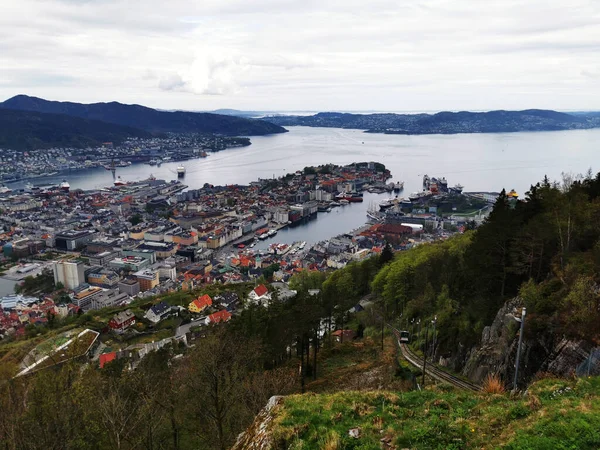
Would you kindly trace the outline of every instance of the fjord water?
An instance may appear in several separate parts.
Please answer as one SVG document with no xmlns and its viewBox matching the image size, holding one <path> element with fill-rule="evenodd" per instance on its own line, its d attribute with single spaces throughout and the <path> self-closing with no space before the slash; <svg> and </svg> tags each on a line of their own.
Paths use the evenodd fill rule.
<svg viewBox="0 0 600 450">
<path fill-rule="evenodd" d="M 252 145 L 209 154 L 208 158 L 183 161 L 187 171 L 184 182 L 192 188 L 200 188 L 204 183 L 217 184 L 248 183 L 259 178 L 277 177 L 307 166 L 329 163 L 342 164 L 361 161 L 380 161 L 391 170 L 394 180 L 405 180 L 405 194 L 421 189 L 422 174 L 447 177 L 450 186 L 459 183 L 465 186 L 465 191 L 495 191 L 516 189 L 521 195 L 534 183 L 547 175 L 554 180 L 559 180 L 562 172 L 584 173 L 590 168 L 597 168 L 597 156 L 600 149 L 600 129 L 565 131 L 442 135 L 390 135 L 365 133 L 361 131 L 331 128 L 289 127 L 289 133 L 251 138 Z M 113 180 L 110 172 L 102 169 L 69 172 L 49 178 L 34 179 L 34 184 L 59 182 L 66 177 L 73 188 L 92 189 L 112 185 Z M 140 164 L 117 169 L 117 174 L 127 181 L 146 179 L 151 173 L 158 178 L 175 179 L 177 163 L 173 162 L 156 167 Z"/>
</svg>

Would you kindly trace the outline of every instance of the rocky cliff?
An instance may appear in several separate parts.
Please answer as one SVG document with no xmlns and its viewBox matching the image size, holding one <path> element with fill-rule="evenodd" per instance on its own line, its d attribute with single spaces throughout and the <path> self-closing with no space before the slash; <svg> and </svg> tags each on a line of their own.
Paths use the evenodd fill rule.
<svg viewBox="0 0 600 450">
<path fill-rule="evenodd" d="M 517 297 L 507 302 L 498 312 L 492 324 L 484 328 L 480 345 L 469 352 L 462 371 L 463 375 L 476 382 L 480 382 L 489 374 L 497 374 L 510 385 L 514 377 L 515 363 L 518 341 L 520 324 L 514 318 L 519 317 L 523 303 L 521 299 Z M 519 383 L 527 383 L 537 372 L 548 372 L 562 377 L 571 375 L 580 364 L 586 360 L 592 347 L 588 342 L 568 339 L 562 336 L 558 336 L 550 332 L 541 334 L 532 335 L 527 332 L 527 321 L 521 352 L 521 363 L 519 373 Z"/>
<path fill-rule="evenodd" d="M 251 426 L 244 432 L 240 434 L 231 450 L 268 450 L 274 447 L 272 436 L 270 432 L 271 426 L 277 410 L 281 405 L 283 400 L 283 396 L 272 396 L 265 407 L 255 418 Z"/>
</svg>

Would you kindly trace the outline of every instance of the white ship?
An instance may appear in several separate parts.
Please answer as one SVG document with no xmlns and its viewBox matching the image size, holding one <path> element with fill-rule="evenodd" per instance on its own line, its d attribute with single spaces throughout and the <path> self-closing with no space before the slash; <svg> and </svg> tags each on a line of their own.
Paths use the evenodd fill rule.
<svg viewBox="0 0 600 450">
<path fill-rule="evenodd" d="M 394 192 L 400 192 L 404 187 L 404 182 L 402 181 L 400 181 L 396 183 L 393 188 Z"/>
<path fill-rule="evenodd" d="M 180 178 L 185 176 L 186 170 L 184 166 L 181 165 L 177 167 L 177 174 Z"/>
<path fill-rule="evenodd" d="M 114 182 L 114 186 L 123 186 L 129 183 L 125 182 L 127 181 L 122 180 L 120 176 L 118 176 L 116 180 Z"/>
<path fill-rule="evenodd" d="M 61 190 L 66 191 L 64 192 L 69 192 L 70 188 L 70 184 L 65 180 L 63 180 L 59 186 Z"/>
</svg>

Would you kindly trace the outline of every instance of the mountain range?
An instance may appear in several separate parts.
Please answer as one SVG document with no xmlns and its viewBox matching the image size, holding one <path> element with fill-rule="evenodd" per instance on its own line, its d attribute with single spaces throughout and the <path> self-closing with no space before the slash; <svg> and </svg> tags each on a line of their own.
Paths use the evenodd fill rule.
<svg viewBox="0 0 600 450">
<path fill-rule="evenodd" d="M 75 146 L 91 144 L 100 141 L 118 141 L 129 136 L 146 136 L 163 132 L 215 134 L 227 136 L 253 136 L 287 132 L 284 128 L 262 120 L 218 114 L 176 111 L 172 112 L 160 111 L 139 105 L 129 105 L 116 102 L 87 104 L 51 101 L 25 95 L 18 95 L 0 103 L 0 128 L 2 135 L 0 139 L 4 146 L 15 145 L 19 148 L 29 148 L 33 145 L 44 147 L 70 142 Z M 18 114 L 11 118 L 9 110 L 37 114 Z M 63 114 L 64 118 L 56 117 Z"/>
<path fill-rule="evenodd" d="M 0 109 L 0 149 L 4 148 L 16 150 L 27 150 L 57 147 L 82 148 L 99 145 L 103 142 L 111 142 L 118 143 L 130 137 L 150 138 L 152 134 L 146 131 L 130 127 L 108 123 L 100 121 L 69 116 L 62 114 L 51 114 L 27 111 Z"/>
<path fill-rule="evenodd" d="M 530 109 L 521 111 L 509 111 L 501 110 L 486 112 L 442 112 L 434 114 L 398 114 L 392 113 L 358 114 L 330 112 L 324 112 L 309 116 L 275 116 L 265 117 L 264 120 L 283 126 L 333 127 L 337 128 L 360 129 L 375 133 L 400 134 L 438 134 L 542 131 L 584 129 L 600 127 L 600 116 L 596 113 L 585 113 L 571 114 L 549 110 Z"/>
</svg>

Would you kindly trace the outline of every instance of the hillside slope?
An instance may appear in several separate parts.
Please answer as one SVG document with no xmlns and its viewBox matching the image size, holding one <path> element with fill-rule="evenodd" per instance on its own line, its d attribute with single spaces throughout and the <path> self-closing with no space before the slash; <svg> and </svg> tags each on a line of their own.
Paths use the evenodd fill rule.
<svg viewBox="0 0 600 450">
<path fill-rule="evenodd" d="M 22 95 L 18 95 L 0 103 L 0 108 L 48 113 L 61 114 L 88 119 L 100 120 L 105 122 L 137 128 L 152 132 L 178 132 L 211 133 L 232 136 L 248 136 L 263 135 L 286 132 L 284 128 L 274 124 L 260 120 L 211 113 L 173 112 L 160 111 L 139 105 L 127 105 L 116 102 L 87 104 L 68 102 L 49 101 L 44 99 Z"/>
<path fill-rule="evenodd" d="M 454 391 L 442 385 L 422 392 L 398 393 L 385 391 L 367 392 L 346 391 L 332 394 L 307 395 L 294 395 L 282 398 L 273 398 L 248 430 L 240 436 L 233 450 L 252 448 L 258 450 L 291 448 L 295 449 L 340 448 L 383 449 L 416 448 L 421 449 L 489 449 L 493 448 L 522 449 L 597 449 L 600 445 L 600 377 L 572 381 L 547 379 L 533 383 L 525 396 L 512 397 L 508 394 L 474 394 Z"/>
<path fill-rule="evenodd" d="M 502 110 L 486 112 L 442 112 L 435 114 L 395 114 L 391 113 L 357 114 L 330 112 L 319 113 L 311 116 L 284 116 L 268 117 L 264 119 L 273 123 L 284 126 L 292 126 L 296 125 L 316 127 L 334 127 L 366 130 L 370 132 L 394 134 L 443 134 L 468 133 L 535 131 L 544 131 L 593 128 L 600 127 L 600 118 L 592 115 L 573 115 L 550 110 L 531 109 L 520 111 L 506 111 Z"/>
<path fill-rule="evenodd" d="M 93 120 L 79 118 L 61 114 L 49 114 L 27 111 L 17 111 L 5 109 L 0 109 L 0 148 L 8 148 L 16 150 L 25 150 L 42 148 L 61 147 L 84 148 L 90 146 L 96 146 L 107 141 L 118 143 L 129 137 L 150 137 L 151 133 L 139 129 Z"/>
</svg>

